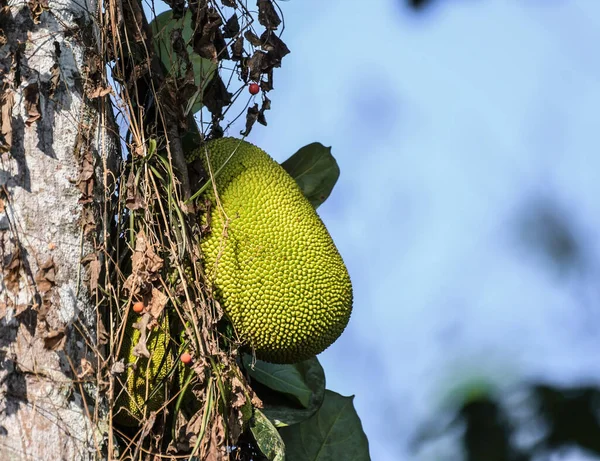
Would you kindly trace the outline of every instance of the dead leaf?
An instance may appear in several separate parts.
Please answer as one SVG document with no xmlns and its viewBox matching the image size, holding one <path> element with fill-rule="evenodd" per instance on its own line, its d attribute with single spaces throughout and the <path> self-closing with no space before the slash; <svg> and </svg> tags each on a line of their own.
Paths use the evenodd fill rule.
<svg viewBox="0 0 600 461">
<path fill-rule="evenodd" d="M 56 91 L 60 84 L 60 69 L 58 63 L 56 63 L 51 67 L 50 72 L 51 76 L 50 80 L 50 84 L 48 90 L 48 98 L 53 99 Z"/>
<path fill-rule="evenodd" d="M 37 25 L 41 23 L 40 17 L 44 12 L 49 10 L 48 0 L 29 0 L 28 5 L 32 15 L 33 23 Z"/>
<path fill-rule="evenodd" d="M 136 246 L 132 258 L 132 272 L 124 283 L 123 287 L 132 295 L 137 295 L 142 292 L 147 292 L 151 289 L 152 283 L 158 279 L 160 275 L 160 271 L 163 265 L 163 260 L 155 252 L 148 242 L 143 232 L 141 230 L 136 237 Z"/>
<path fill-rule="evenodd" d="M 146 207 L 143 198 L 135 186 L 135 175 L 133 171 L 131 171 L 128 177 L 126 184 L 126 207 L 131 210 L 135 210 Z"/>
<path fill-rule="evenodd" d="M 230 380 L 231 390 L 231 398 L 228 422 L 229 435 L 232 443 L 235 444 L 244 430 L 244 417 L 242 409 L 247 403 L 247 399 L 244 384 L 235 376 Z"/>
<path fill-rule="evenodd" d="M 256 408 L 261 409 L 265 406 L 264 405 L 261 399 L 253 392 L 252 394 L 251 401 L 252 405 Z"/>
<path fill-rule="evenodd" d="M 116 375 L 121 374 L 125 371 L 126 367 L 125 366 L 124 359 L 118 360 L 120 361 L 115 362 L 111 368 L 110 372 L 112 375 Z"/>
<path fill-rule="evenodd" d="M 18 246 L 15 251 L 11 256 L 9 263 L 5 266 L 4 271 L 5 274 L 4 279 L 6 285 L 8 289 L 14 293 L 18 292 L 20 287 L 20 273 L 22 265 L 21 254 L 20 248 Z"/>
<path fill-rule="evenodd" d="M 34 122 L 41 118 L 39 103 L 39 87 L 37 83 L 31 83 L 25 87 L 23 91 L 25 100 L 25 109 L 28 115 L 28 117 L 25 122 L 27 126 L 31 126 Z"/>
<path fill-rule="evenodd" d="M 154 319 L 158 319 L 162 313 L 168 301 L 168 297 L 164 293 L 157 289 L 153 287 L 152 289 L 151 296 L 147 303 L 147 308 L 150 313 Z"/>
<path fill-rule="evenodd" d="M 94 195 L 93 191 L 94 185 L 94 174 L 93 157 L 90 150 L 86 149 L 80 157 L 80 163 L 79 174 L 75 184 L 80 191 L 82 195 L 78 202 L 82 204 L 90 203 L 94 201 Z"/>
<path fill-rule="evenodd" d="M 50 350 L 56 351 L 60 351 L 64 349 L 64 347 L 66 340 L 66 334 L 63 328 L 62 330 L 52 330 L 46 333 L 44 337 L 44 348 Z"/>
<path fill-rule="evenodd" d="M 132 354 L 136 357 L 141 357 L 150 358 L 150 353 L 147 347 L 148 325 L 151 320 L 150 314 L 146 313 L 141 318 L 139 321 L 133 324 L 133 328 L 140 330 L 140 336 L 137 344 L 133 347 Z"/>
<path fill-rule="evenodd" d="M 90 279 L 89 282 L 90 290 L 94 291 L 98 288 L 98 284 L 101 268 L 100 262 L 96 253 L 90 253 L 81 259 L 81 264 L 88 267 L 87 268 Z"/>
<path fill-rule="evenodd" d="M 232 53 L 231 58 L 234 61 L 239 61 L 242 59 L 244 50 L 244 40 L 242 36 L 238 36 L 234 43 L 231 45 L 231 49 Z"/>
<path fill-rule="evenodd" d="M 88 97 L 91 99 L 100 98 L 113 93 L 112 88 L 109 86 L 105 87 L 99 86 L 97 86 L 94 90 L 88 93 Z"/>
<path fill-rule="evenodd" d="M 211 425 L 210 438 L 204 442 L 201 459 L 207 461 L 221 461 L 227 458 L 226 440 L 224 422 L 222 416 L 217 413 L 214 418 Z"/>
<path fill-rule="evenodd" d="M 236 36 L 240 31 L 240 27 L 237 15 L 235 12 L 227 21 L 224 26 L 223 35 L 224 38 L 232 38 Z"/>
<path fill-rule="evenodd" d="M 93 213 L 93 209 L 89 207 L 83 207 L 82 212 L 79 219 L 80 226 L 82 227 L 84 235 L 87 236 L 88 234 L 96 229 L 96 225 L 95 218 Z"/>
<path fill-rule="evenodd" d="M 81 358 L 80 362 L 80 366 L 81 372 L 77 373 L 77 377 L 80 381 L 81 380 L 85 378 L 94 374 L 94 368 L 91 362 L 84 358 Z"/>
<path fill-rule="evenodd" d="M 12 146 L 12 112 L 14 104 L 14 92 L 10 89 L 6 88 L 4 84 L 0 97 L 0 153 L 9 152 Z"/>
<path fill-rule="evenodd" d="M 254 106 L 248 108 L 246 118 L 246 129 L 240 133 L 243 136 L 248 136 L 250 133 L 255 122 L 257 121 L 259 113 L 258 104 L 254 104 Z"/>
<path fill-rule="evenodd" d="M 40 293 L 45 294 L 55 286 L 56 278 L 56 267 L 52 258 L 48 258 L 39 268 L 35 276 L 35 281 L 38 289 Z"/>
<path fill-rule="evenodd" d="M 223 82 L 219 74 L 215 74 L 208 85 L 204 93 L 203 101 L 208 110 L 215 116 L 221 116 L 223 107 L 230 104 L 232 100 L 232 94 L 228 92 L 227 88 Z"/>
<path fill-rule="evenodd" d="M 108 332 L 107 332 L 103 322 L 101 320 L 97 325 L 97 337 L 98 345 L 103 345 L 108 344 L 109 336 Z"/>
<path fill-rule="evenodd" d="M 270 99 L 266 97 L 263 92 L 263 99 L 260 111 L 259 111 L 257 119 L 258 123 L 262 124 L 263 126 L 267 126 L 267 122 L 264 113 L 266 110 L 270 110 L 271 105 L 269 104 L 271 103 Z"/>
<path fill-rule="evenodd" d="M 250 30 L 247 30 L 244 34 L 244 38 L 252 45 L 256 47 L 258 47 L 262 45 L 260 38 Z"/>
<path fill-rule="evenodd" d="M 280 67 L 282 58 L 291 52 L 283 41 L 273 31 L 266 30 L 260 37 L 262 49 L 268 52 L 269 58 L 269 68 Z"/>
<path fill-rule="evenodd" d="M 274 30 L 278 27 L 281 22 L 281 20 L 275 9 L 275 8 L 271 0 L 258 0 L 257 3 L 259 12 L 258 17 L 259 23 L 269 30 Z"/>
</svg>

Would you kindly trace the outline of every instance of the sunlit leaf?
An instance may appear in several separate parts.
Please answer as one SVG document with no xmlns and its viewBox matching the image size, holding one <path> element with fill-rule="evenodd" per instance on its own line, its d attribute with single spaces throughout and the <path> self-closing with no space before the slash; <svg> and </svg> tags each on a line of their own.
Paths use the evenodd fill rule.
<svg viewBox="0 0 600 461">
<path fill-rule="evenodd" d="M 256 409 L 254 411 L 254 416 L 251 422 L 250 429 L 256 441 L 258 448 L 269 461 L 283 461 L 286 459 L 285 452 L 285 446 L 282 439 L 274 425 L 269 420 L 260 410 Z"/>
<path fill-rule="evenodd" d="M 298 150 L 295 154 L 282 163 L 282 167 L 293 177 L 301 189 L 304 195 L 311 203 L 316 210 L 329 196 L 340 174 L 340 169 L 335 159 L 331 153 L 331 147 L 326 147 L 319 143 L 315 142 L 307 145 Z"/>
</svg>

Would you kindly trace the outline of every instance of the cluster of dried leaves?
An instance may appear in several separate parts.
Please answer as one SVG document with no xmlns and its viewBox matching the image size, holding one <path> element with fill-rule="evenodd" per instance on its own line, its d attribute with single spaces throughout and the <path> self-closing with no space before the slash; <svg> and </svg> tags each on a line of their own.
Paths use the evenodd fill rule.
<svg viewBox="0 0 600 461">
<path fill-rule="evenodd" d="M 141 339 L 133 352 L 135 356 L 148 357 L 147 332 L 162 325 L 161 318 L 169 316 L 173 354 L 184 349 L 192 354 L 193 364 L 187 367 L 177 365 L 166 381 L 171 392 L 163 407 L 141 419 L 138 430 L 112 425 L 108 439 L 110 452 L 136 459 L 141 453 L 179 456 L 192 453 L 205 460 L 244 459 L 244 449 L 230 450 L 247 429 L 248 410 L 262 405 L 240 372 L 234 340 L 223 336 L 219 329 L 223 314 L 204 278 L 198 242 L 206 227 L 200 225 L 199 214 L 203 212 L 185 200 L 200 186 L 190 179 L 184 153 L 184 145 L 193 120 L 184 113 L 187 103 L 197 89 L 191 63 L 192 53 L 216 64 L 218 69 L 203 91 L 202 102 L 211 115 L 211 122 L 201 130 L 203 137 L 219 137 L 228 129 L 220 125 L 249 81 L 260 83 L 262 102 L 247 108 L 245 136 L 256 122 L 266 125 L 264 112 L 270 108 L 270 101 L 265 94 L 273 88 L 273 71 L 289 51 L 276 32 L 282 22 L 275 3 L 270 0 L 258 0 L 258 22 L 264 30 L 258 33 L 254 28 L 256 17 L 242 2 L 231 0 L 173 0 L 170 4 L 175 19 L 191 11 L 194 31 L 191 41 L 184 43 L 181 29 L 174 28 L 170 35 L 171 47 L 183 67 L 182 72 L 167 73 L 154 52 L 151 30 L 139 2 L 122 2 L 106 0 L 101 20 L 105 46 L 103 57 L 109 65 L 116 85 L 112 89 L 107 86 L 102 61 L 89 59 L 87 73 L 90 100 L 112 94 L 117 120 L 121 123 L 126 157 L 113 191 L 116 218 L 112 241 L 99 243 L 96 254 L 86 256 L 90 286 L 98 295 L 103 313 L 102 343 L 108 348 L 104 359 L 98 366 L 112 405 L 128 366 L 121 350 L 124 335 L 128 334 L 127 319 L 134 314 L 131 307 L 136 300 L 144 303 L 144 312 L 132 326 L 140 331 Z M 85 204 L 94 193 L 93 162 L 86 152 L 86 123 L 84 119 L 81 131 L 80 177 L 76 180 Z M 113 435 L 122 441 L 120 453 L 112 444 Z M 157 149 L 149 149 L 150 139 L 155 140 Z M 232 92 L 235 77 L 241 87 Z M 94 224 L 94 217 L 90 215 L 89 230 Z M 225 62 L 234 63 L 228 69 Z"/>
</svg>

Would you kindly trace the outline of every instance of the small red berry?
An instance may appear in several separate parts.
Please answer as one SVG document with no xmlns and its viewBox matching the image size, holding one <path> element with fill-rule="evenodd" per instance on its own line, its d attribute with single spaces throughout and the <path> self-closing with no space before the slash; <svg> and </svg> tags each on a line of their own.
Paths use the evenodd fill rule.
<svg viewBox="0 0 600 461">
<path fill-rule="evenodd" d="M 183 364 L 187 365 L 191 363 L 192 359 L 191 355 L 187 352 L 185 352 L 181 354 L 180 359 Z"/>
<path fill-rule="evenodd" d="M 251 83 L 249 86 L 249 90 L 250 94 L 254 95 L 258 94 L 260 90 L 260 86 L 256 83 Z"/>
<path fill-rule="evenodd" d="M 144 309 L 144 303 L 140 301 L 133 303 L 133 311 L 137 313 L 141 313 Z"/>
</svg>

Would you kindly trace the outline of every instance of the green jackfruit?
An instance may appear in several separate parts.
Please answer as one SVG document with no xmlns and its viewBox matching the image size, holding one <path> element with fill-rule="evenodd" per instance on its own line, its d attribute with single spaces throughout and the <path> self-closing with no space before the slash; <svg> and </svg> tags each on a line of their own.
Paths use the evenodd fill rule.
<svg viewBox="0 0 600 461">
<path fill-rule="evenodd" d="M 229 137 L 208 142 L 196 155 L 201 157 L 207 170 L 206 151 L 210 160 L 210 169 L 216 177 L 217 197 L 211 184 L 208 194 L 213 204 L 210 214 L 211 233 L 202 241 L 206 272 L 216 289 L 217 296 L 238 334 L 255 352 L 259 359 L 277 363 L 294 363 L 313 357 L 331 345 L 341 334 L 349 321 L 352 305 L 352 286 L 344 263 L 323 223 L 296 183 L 281 166 L 262 150 L 245 141 Z"/>
<path fill-rule="evenodd" d="M 138 426 L 140 421 L 152 411 L 157 411 L 166 401 L 165 395 L 167 390 L 168 376 L 174 365 L 174 359 L 169 342 L 169 321 L 167 313 L 163 315 L 160 325 L 147 333 L 146 345 L 151 358 L 137 357 L 133 352 L 140 339 L 141 332 L 132 325 L 140 319 L 137 315 L 131 312 L 127 322 L 121 350 L 127 366 L 123 386 L 118 386 L 118 392 L 115 404 L 114 417 L 119 424 L 126 426 Z"/>
</svg>

